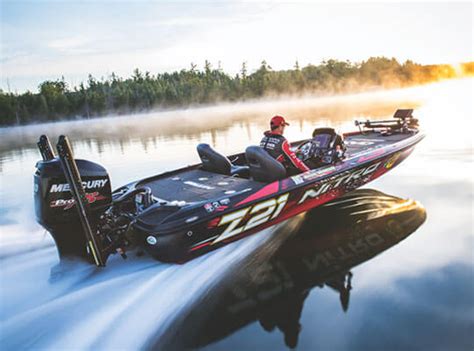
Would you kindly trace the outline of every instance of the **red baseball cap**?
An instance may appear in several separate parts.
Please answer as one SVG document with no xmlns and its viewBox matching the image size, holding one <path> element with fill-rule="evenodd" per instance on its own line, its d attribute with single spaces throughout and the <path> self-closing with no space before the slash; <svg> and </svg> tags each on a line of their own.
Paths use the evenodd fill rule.
<svg viewBox="0 0 474 351">
<path fill-rule="evenodd" d="M 276 116 L 272 117 L 270 122 L 271 126 L 280 127 L 278 126 L 284 125 L 289 126 L 289 123 L 286 122 L 284 118 L 284 117 L 278 115 L 274 115 Z"/>
</svg>

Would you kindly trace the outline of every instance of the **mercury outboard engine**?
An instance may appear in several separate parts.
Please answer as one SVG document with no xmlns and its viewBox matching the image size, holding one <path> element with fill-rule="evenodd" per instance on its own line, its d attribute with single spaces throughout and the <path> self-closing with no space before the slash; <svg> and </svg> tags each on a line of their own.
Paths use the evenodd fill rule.
<svg viewBox="0 0 474 351">
<path fill-rule="evenodd" d="M 43 226 L 53 237 L 57 246 L 60 259 L 77 257 L 92 261 L 100 261 L 100 252 L 94 252 L 93 243 L 88 241 L 95 240 L 84 233 L 84 224 L 81 215 L 82 206 L 78 207 L 74 193 L 75 189 L 71 189 L 71 183 L 64 169 L 69 167 L 61 156 L 56 158 L 47 136 L 42 135 L 38 144 L 43 160 L 37 162 L 34 178 L 34 196 L 35 210 L 37 222 Z M 90 228 L 95 228 L 101 215 L 112 204 L 112 196 L 110 180 L 106 170 L 98 164 L 85 160 L 75 160 L 84 192 L 84 201 L 87 205 L 87 219 Z M 62 137 L 65 144 L 69 145 L 66 138 Z M 61 145 L 58 141 L 58 151 Z"/>
</svg>

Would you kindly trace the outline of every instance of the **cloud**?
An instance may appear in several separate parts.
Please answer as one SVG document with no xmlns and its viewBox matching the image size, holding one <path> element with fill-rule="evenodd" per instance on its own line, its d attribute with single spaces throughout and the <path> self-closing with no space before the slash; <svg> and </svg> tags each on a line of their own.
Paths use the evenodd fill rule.
<svg viewBox="0 0 474 351">
<path fill-rule="evenodd" d="M 296 59 L 303 65 L 331 58 L 358 61 L 374 56 L 393 56 L 402 61 L 408 58 L 421 63 L 436 63 L 468 60 L 472 55 L 472 17 L 469 10 L 473 5 L 465 4 L 385 4 L 259 3 L 162 3 L 156 2 L 122 3 L 111 6 L 103 3 L 45 4 L 41 6 L 26 6 L 3 14 L 1 28 L 2 32 L 0 65 L 3 75 L 9 77 L 11 83 L 31 77 L 31 85 L 26 88 L 36 87 L 40 76 L 55 79 L 61 76 L 78 75 L 86 77 L 88 73 L 101 77 L 113 71 L 120 74 L 129 74 L 135 67 L 155 73 L 188 67 L 191 61 L 201 66 L 207 59 L 216 66 L 220 60 L 225 71 L 231 73 L 238 72 L 243 61 L 247 61 L 249 70 L 256 69 L 264 58 L 275 69 L 286 69 L 292 67 Z"/>
<path fill-rule="evenodd" d="M 71 36 L 55 39 L 50 41 L 46 46 L 61 53 L 72 53 L 76 52 L 81 49 L 84 50 L 91 41 L 91 40 L 84 36 L 80 35 L 76 36 Z"/>
</svg>

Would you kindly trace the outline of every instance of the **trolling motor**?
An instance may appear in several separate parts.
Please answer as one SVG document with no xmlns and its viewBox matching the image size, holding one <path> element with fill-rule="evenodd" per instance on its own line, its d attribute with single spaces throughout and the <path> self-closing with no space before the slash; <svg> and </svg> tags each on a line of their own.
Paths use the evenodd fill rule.
<svg viewBox="0 0 474 351">
<path fill-rule="evenodd" d="M 57 145 L 58 156 L 56 157 L 47 136 L 43 135 L 39 138 L 38 147 L 43 159 L 36 164 L 36 171 L 34 177 L 34 192 L 36 219 L 54 238 L 58 251 L 61 260 L 68 258 L 78 258 L 93 263 L 98 266 L 105 266 L 108 256 L 117 252 L 126 258 L 125 249 L 133 243 L 127 235 L 137 210 L 134 197 L 141 195 L 143 206 L 149 206 L 152 201 L 150 188 L 143 188 L 128 192 L 124 189 L 120 189 L 112 194 L 109 175 L 102 166 L 87 160 L 75 160 L 70 143 L 66 136 L 60 136 Z"/>
<path fill-rule="evenodd" d="M 50 142 L 47 136 L 45 135 L 41 135 L 39 140 L 37 143 L 40 153 L 43 159 L 43 161 L 49 161 L 55 158 L 55 155 Z"/>
<path fill-rule="evenodd" d="M 418 130 L 419 124 L 417 119 L 413 117 L 413 109 L 397 109 L 393 117 L 395 119 L 388 120 L 384 120 L 372 121 L 368 120 L 364 121 L 355 121 L 355 125 L 360 128 L 359 129 L 361 133 L 364 133 L 367 129 L 373 131 L 378 130 L 382 130 L 381 135 L 390 135 L 396 132 L 401 133 L 408 133 L 414 130 Z"/>
</svg>

